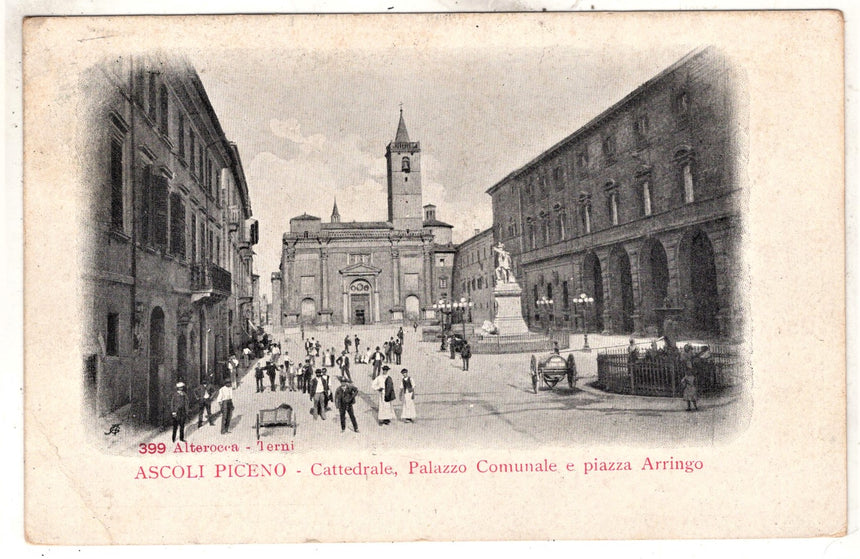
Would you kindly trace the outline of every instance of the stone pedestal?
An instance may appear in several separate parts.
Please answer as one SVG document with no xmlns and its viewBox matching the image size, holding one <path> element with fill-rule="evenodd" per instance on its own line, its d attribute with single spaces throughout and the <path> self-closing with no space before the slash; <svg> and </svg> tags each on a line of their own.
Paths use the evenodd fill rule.
<svg viewBox="0 0 860 559">
<path fill-rule="evenodd" d="M 332 317 L 333 311 L 330 309 L 323 309 L 318 313 L 319 317 L 319 324 L 326 326 L 326 327 L 332 323 Z"/>
<path fill-rule="evenodd" d="M 404 317 L 404 313 L 405 311 L 404 307 L 398 306 L 391 309 L 391 318 L 392 322 L 402 322 Z"/>
<path fill-rule="evenodd" d="M 521 303 L 522 288 L 515 282 L 510 283 L 498 283 L 493 292 L 497 310 L 494 322 L 501 336 L 508 336 L 528 333 L 528 328 L 522 316 Z"/>
<path fill-rule="evenodd" d="M 284 326 L 290 327 L 294 327 L 298 324 L 298 320 L 300 313 L 294 311 L 290 312 L 284 313 Z"/>
</svg>

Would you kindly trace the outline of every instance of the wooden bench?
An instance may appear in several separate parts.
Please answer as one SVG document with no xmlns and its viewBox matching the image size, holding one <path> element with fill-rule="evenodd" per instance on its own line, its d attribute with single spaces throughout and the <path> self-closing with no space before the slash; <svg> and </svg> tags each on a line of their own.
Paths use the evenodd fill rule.
<svg viewBox="0 0 860 559">
<path fill-rule="evenodd" d="M 295 419 L 295 415 L 292 407 L 287 404 L 281 404 L 278 408 L 258 410 L 256 420 L 256 439 L 260 440 L 260 429 L 263 427 L 280 427 L 278 426 L 292 427 L 294 437 L 296 433 L 297 425 Z"/>
</svg>

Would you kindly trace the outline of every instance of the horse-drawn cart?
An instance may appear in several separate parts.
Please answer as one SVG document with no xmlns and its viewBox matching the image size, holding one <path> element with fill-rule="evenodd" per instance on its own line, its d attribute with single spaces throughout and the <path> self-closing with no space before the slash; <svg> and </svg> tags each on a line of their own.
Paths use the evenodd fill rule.
<svg viewBox="0 0 860 559">
<path fill-rule="evenodd" d="M 272 427 L 281 426 L 292 427 L 294 437 L 296 433 L 297 425 L 293 408 L 287 404 L 281 404 L 278 408 L 258 410 L 256 420 L 256 439 L 260 440 L 260 429 L 264 427 Z"/>
<path fill-rule="evenodd" d="M 568 354 L 567 360 L 555 352 L 545 358 L 539 360 L 535 355 L 532 355 L 530 364 L 532 385 L 535 394 L 537 394 L 539 385 L 541 381 L 552 390 L 566 376 L 570 388 L 574 388 L 577 378 L 577 372 L 573 354 Z"/>
</svg>

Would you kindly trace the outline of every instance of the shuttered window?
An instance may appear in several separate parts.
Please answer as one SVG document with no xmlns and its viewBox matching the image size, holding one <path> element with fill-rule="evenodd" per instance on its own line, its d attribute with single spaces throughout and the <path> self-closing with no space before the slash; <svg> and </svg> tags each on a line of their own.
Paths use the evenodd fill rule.
<svg viewBox="0 0 860 559">
<path fill-rule="evenodd" d="M 151 212 L 152 170 L 150 165 L 146 165 L 141 171 L 140 210 L 139 218 L 140 230 L 140 240 L 142 244 L 149 244 L 152 242 L 151 223 Z"/>
<path fill-rule="evenodd" d="M 152 212 L 152 239 L 153 243 L 157 248 L 166 249 L 168 237 L 168 182 L 166 177 L 162 176 L 154 176 L 153 183 L 151 202 Z"/>
<path fill-rule="evenodd" d="M 170 195 L 170 253 L 185 259 L 186 252 L 185 229 L 185 207 L 180 195 L 177 192 Z"/>
<path fill-rule="evenodd" d="M 111 140 L 110 153 L 110 185 L 111 189 L 110 196 L 111 220 L 111 226 L 116 229 L 122 230 L 124 225 L 123 168 L 123 146 L 121 140 L 114 138 Z"/>
</svg>

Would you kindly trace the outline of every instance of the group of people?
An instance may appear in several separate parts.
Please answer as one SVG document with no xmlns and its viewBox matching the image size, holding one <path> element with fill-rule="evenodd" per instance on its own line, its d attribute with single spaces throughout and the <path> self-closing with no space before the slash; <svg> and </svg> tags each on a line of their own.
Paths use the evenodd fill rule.
<svg viewBox="0 0 860 559">
<path fill-rule="evenodd" d="M 199 409 L 198 428 L 203 426 L 204 414 L 209 425 L 215 425 L 211 405 L 213 400 L 218 404 L 221 417 L 221 434 L 228 434 L 233 411 L 232 392 L 232 383 L 226 378 L 222 386 L 217 388 L 211 376 L 195 388 L 194 399 Z M 172 419 L 172 441 L 176 442 L 178 431 L 180 441 L 185 442 L 185 427 L 191 406 L 191 402 L 184 381 L 176 382 L 176 392 L 172 395 L 170 407 Z"/>
</svg>

